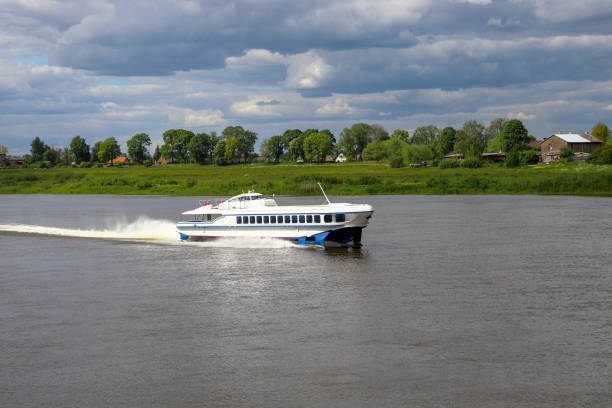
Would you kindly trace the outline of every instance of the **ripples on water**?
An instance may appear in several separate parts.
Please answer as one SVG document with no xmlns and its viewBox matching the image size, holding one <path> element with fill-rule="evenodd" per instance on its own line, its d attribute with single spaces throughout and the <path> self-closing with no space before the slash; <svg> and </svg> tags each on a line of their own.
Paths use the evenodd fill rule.
<svg viewBox="0 0 612 408">
<path fill-rule="evenodd" d="M 0 398 L 5 406 L 464 406 L 609 406 L 612 324 L 611 238 L 612 212 L 609 199 L 572 197 L 424 196 L 355 197 L 341 201 L 369 202 L 376 208 L 372 223 L 364 232 L 364 247 L 360 250 L 336 249 L 310 250 L 281 241 L 179 243 L 171 218 L 198 203 L 196 199 L 183 197 L 63 196 L 1 196 L 0 203 L 0 362 L 3 373 Z M 310 198 L 283 198 L 283 204 L 318 202 Z"/>
</svg>

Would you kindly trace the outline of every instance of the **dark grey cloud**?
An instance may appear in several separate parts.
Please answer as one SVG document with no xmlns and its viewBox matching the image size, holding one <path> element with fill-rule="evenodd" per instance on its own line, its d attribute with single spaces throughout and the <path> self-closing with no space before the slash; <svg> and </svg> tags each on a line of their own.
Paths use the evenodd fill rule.
<svg viewBox="0 0 612 408">
<path fill-rule="evenodd" d="M 608 117 L 612 111 L 612 3 L 608 0 L 418 0 L 408 1 L 386 0 L 315 0 L 295 3 L 277 0 L 245 1 L 138 0 L 127 2 L 103 0 L 42 0 L 30 2 L 0 0 L 0 135 L 9 148 L 24 148 L 35 135 L 58 145 L 79 133 L 92 142 L 111 135 L 123 140 L 141 130 L 159 138 L 164 129 L 181 126 L 200 131 L 220 130 L 229 123 L 250 126 L 264 137 L 291 127 L 329 128 L 338 131 L 355 121 L 380 122 L 388 128 L 410 128 L 430 123 L 456 125 L 471 117 L 486 122 L 497 116 L 516 115 L 535 133 L 546 133 L 549 127 L 580 130 Z M 130 81 L 115 81 L 120 76 Z"/>
</svg>

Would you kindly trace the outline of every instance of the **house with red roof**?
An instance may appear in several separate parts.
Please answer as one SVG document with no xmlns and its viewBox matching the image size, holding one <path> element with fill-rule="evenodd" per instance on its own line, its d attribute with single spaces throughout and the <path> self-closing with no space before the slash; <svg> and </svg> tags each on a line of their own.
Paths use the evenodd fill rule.
<svg viewBox="0 0 612 408">
<path fill-rule="evenodd" d="M 128 157 L 124 156 L 118 156 L 108 161 L 108 164 L 112 165 L 117 164 L 128 164 L 129 162 L 129 161 Z"/>
</svg>

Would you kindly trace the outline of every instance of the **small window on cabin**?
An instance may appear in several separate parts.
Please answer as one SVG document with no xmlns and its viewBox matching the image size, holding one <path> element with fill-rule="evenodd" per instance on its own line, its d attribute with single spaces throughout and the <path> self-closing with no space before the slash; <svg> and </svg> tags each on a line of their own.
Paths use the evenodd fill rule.
<svg viewBox="0 0 612 408">
<path fill-rule="evenodd" d="M 299 215 L 299 223 L 305 223 L 305 216 L 303 215 Z"/>
<path fill-rule="evenodd" d="M 313 216 L 311 215 L 307 215 L 306 218 L 306 222 L 308 223 L 312 223 L 313 221 Z"/>
<path fill-rule="evenodd" d="M 242 224 L 242 218 L 241 216 L 237 216 L 236 219 L 236 223 L 238 224 Z"/>
<path fill-rule="evenodd" d="M 316 214 L 318 215 L 314 215 L 314 222 L 316 223 L 320 223 L 321 221 L 320 215 Z"/>
<path fill-rule="evenodd" d="M 330 214 L 325 214 L 324 216 L 324 220 L 327 224 L 328 223 L 332 222 L 332 215 Z"/>
<path fill-rule="evenodd" d="M 291 222 L 293 223 L 297 223 L 298 221 L 298 216 L 296 215 L 292 215 L 291 218 Z"/>
<path fill-rule="evenodd" d="M 251 224 L 255 224 L 255 216 L 250 216 L 250 222 Z"/>
<path fill-rule="evenodd" d="M 291 217 L 287 215 L 288 216 L 284 216 L 284 222 L 287 224 L 291 223 Z"/>
<path fill-rule="evenodd" d="M 277 220 L 279 224 L 282 224 L 283 222 L 283 216 L 277 216 Z"/>
<path fill-rule="evenodd" d="M 211 221 L 212 217 L 211 219 L 211 214 L 207 214 L 207 221 Z"/>
<path fill-rule="evenodd" d="M 270 223 L 269 218 L 269 216 L 264 216 L 263 219 L 263 223 L 266 224 Z"/>
<path fill-rule="evenodd" d="M 243 224 L 249 224 L 249 221 L 248 216 L 244 216 L 242 217 L 243 221 Z"/>
<path fill-rule="evenodd" d="M 277 220 L 276 216 L 270 216 L 270 223 L 272 224 L 276 224 L 276 220 Z"/>
<path fill-rule="evenodd" d="M 336 222 L 345 222 L 346 219 L 345 214 L 336 214 Z"/>
<path fill-rule="evenodd" d="M 257 216 L 257 224 L 261 224 L 262 222 L 262 216 Z"/>
</svg>

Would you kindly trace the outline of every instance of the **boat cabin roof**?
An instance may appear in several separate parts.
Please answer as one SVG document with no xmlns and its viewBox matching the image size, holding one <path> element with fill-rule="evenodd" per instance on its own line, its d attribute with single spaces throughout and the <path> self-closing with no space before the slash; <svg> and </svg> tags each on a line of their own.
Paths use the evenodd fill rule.
<svg viewBox="0 0 612 408">
<path fill-rule="evenodd" d="M 243 193 L 239 195 L 232 197 L 226 201 L 240 201 L 255 200 L 262 199 L 264 198 L 263 194 L 253 192 L 249 192 L 247 193 Z"/>
</svg>

